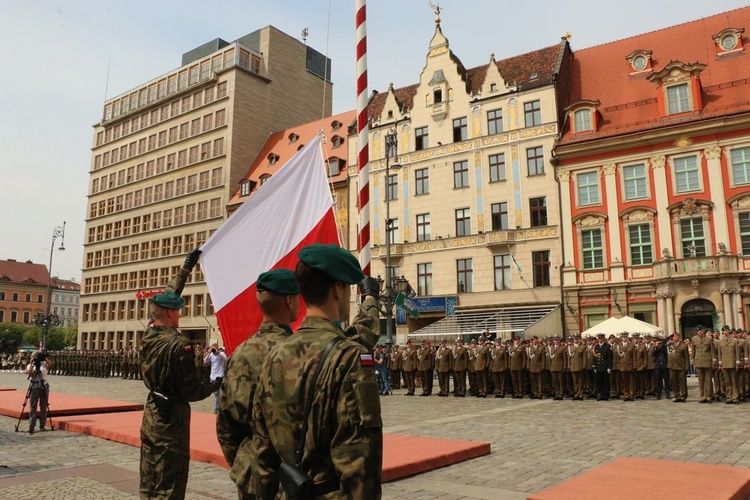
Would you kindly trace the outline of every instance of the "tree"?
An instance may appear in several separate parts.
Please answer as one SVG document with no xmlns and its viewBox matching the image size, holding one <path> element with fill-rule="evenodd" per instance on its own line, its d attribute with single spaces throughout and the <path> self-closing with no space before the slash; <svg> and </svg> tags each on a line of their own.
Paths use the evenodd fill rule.
<svg viewBox="0 0 750 500">
<path fill-rule="evenodd" d="M 24 334 L 27 328 L 20 324 L 16 323 L 5 323 L 0 323 L 0 351 L 15 352 L 16 347 L 22 342 Z"/>
</svg>

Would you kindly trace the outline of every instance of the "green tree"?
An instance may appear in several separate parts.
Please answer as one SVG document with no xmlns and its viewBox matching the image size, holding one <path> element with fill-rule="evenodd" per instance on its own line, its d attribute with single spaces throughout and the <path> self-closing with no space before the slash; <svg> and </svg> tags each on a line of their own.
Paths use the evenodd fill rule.
<svg viewBox="0 0 750 500">
<path fill-rule="evenodd" d="M 65 347 L 76 347 L 78 338 L 78 327 L 77 323 L 73 323 L 73 324 L 63 329 L 64 333 L 64 341 Z"/>
<path fill-rule="evenodd" d="M 2 322 L 4 323 L 0 323 L 0 351 L 15 352 L 16 347 L 22 342 L 25 331 L 26 332 L 27 328 L 20 324 L 16 323 Z"/>
</svg>

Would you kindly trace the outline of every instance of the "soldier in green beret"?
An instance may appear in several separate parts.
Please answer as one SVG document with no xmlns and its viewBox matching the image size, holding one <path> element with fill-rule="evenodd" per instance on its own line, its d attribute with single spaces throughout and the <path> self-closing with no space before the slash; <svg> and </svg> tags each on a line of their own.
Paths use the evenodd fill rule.
<svg viewBox="0 0 750 500">
<path fill-rule="evenodd" d="M 231 468 L 230 477 L 238 487 L 238 498 L 256 498 L 249 493 L 252 459 L 251 448 L 253 435 L 251 426 L 252 404 L 262 364 L 271 349 L 292 334 L 291 323 L 297 320 L 300 306 L 299 291 L 294 272 L 285 268 L 261 273 L 256 282 L 256 297 L 263 319 L 258 331 L 235 349 L 226 365 L 225 376 L 220 392 L 217 422 L 217 436 L 224 455 Z"/>
<path fill-rule="evenodd" d="M 335 245 L 316 244 L 301 249 L 295 275 L 307 309 L 307 315 L 296 334 L 277 344 L 263 363 L 253 405 L 253 466 L 250 493 L 263 498 L 274 498 L 279 492 L 279 473 L 280 461 L 296 465 L 315 482 L 313 496 L 332 498 L 379 498 L 381 494 L 382 448 L 382 424 L 378 388 L 371 351 L 379 337 L 378 284 L 376 280 L 363 274 L 357 260 L 350 252 Z M 361 282 L 363 300 L 358 316 L 347 330 L 341 324 L 350 317 L 351 285 Z M 312 377 L 326 348 L 329 353 L 320 368 L 316 386 L 310 387 Z M 312 397 L 306 436 L 302 431 L 308 394 Z M 299 462 L 295 457 L 301 445 L 302 451 Z"/>
<path fill-rule="evenodd" d="M 211 384 L 203 384 L 195 367 L 193 347 L 178 329 L 181 309 L 185 304 L 180 295 L 187 277 L 198 261 L 200 250 L 193 250 L 188 255 L 182 267 L 166 287 L 165 292 L 153 296 L 148 306 L 152 320 L 142 337 L 140 367 L 145 385 L 149 390 L 141 427 L 140 498 L 184 498 L 188 477 L 189 462 L 190 402 L 204 399 L 218 389 L 221 383 L 220 378 Z"/>
</svg>

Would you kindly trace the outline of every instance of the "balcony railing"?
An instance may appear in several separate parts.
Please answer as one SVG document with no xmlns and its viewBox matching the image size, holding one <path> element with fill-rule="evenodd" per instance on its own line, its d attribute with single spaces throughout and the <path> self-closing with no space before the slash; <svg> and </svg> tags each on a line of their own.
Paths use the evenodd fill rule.
<svg viewBox="0 0 750 500">
<path fill-rule="evenodd" d="M 655 266 L 657 278 L 674 277 L 707 276 L 722 273 L 731 273 L 740 271 L 740 257 L 733 255 L 722 255 L 718 256 L 693 257 L 680 259 L 669 259 L 658 262 Z"/>
</svg>

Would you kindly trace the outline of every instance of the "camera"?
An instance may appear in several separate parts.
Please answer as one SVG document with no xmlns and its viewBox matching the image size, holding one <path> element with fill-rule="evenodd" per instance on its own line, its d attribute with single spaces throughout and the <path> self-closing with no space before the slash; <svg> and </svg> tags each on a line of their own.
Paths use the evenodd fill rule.
<svg viewBox="0 0 750 500">
<path fill-rule="evenodd" d="M 217 354 L 217 350 L 216 349 L 212 347 L 210 351 L 213 354 Z"/>
</svg>

